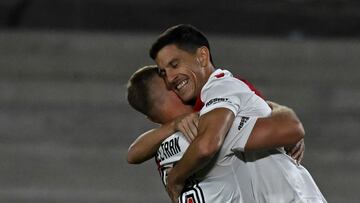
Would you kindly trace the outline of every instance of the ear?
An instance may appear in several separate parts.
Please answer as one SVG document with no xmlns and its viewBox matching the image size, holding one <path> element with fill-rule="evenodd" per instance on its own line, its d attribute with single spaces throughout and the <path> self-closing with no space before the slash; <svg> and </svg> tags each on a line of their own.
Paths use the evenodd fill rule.
<svg viewBox="0 0 360 203">
<path fill-rule="evenodd" d="M 160 123 L 156 118 L 152 118 L 148 116 L 146 118 L 152 122 L 155 123 L 160 124 Z"/>
<path fill-rule="evenodd" d="M 159 114 L 155 114 L 153 113 L 159 111 L 156 109 L 151 109 L 146 116 L 147 116 L 147 119 L 154 123 L 161 124 L 161 120 L 158 115 Z"/>
<path fill-rule="evenodd" d="M 205 46 L 201 46 L 203 47 L 198 48 L 197 53 L 197 57 L 199 64 L 200 62 L 201 67 L 207 67 L 209 65 L 210 61 L 210 54 L 209 49 Z"/>
</svg>

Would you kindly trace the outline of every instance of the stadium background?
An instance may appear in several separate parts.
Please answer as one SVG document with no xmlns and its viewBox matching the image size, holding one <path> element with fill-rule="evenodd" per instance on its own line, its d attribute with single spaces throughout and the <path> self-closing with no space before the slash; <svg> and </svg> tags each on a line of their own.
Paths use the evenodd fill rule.
<svg viewBox="0 0 360 203">
<path fill-rule="evenodd" d="M 248 79 L 270 99 L 294 108 L 303 122 L 306 130 L 306 153 L 303 163 L 311 173 L 329 202 L 359 202 L 360 162 L 359 138 L 360 126 L 360 42 L 360 2 L 353 0 L 259 0 L 227 1 L 220 4 L 203 0 L 196 1 L 64 0 L 0 0 L 0 202 L 9 203 L 33 202 L 38 203 L 101 202 L 108 203 L 169 202 L 159 178 L 154 161 L 136 166 L 127 164 L 125 159 L 128 146 L 140 133 L 155 126 L 128 106 L 125 97 L 125 86 L 128 78 L 140 66 L 153 63 L 148 56 L 148 48 L 157 35 L 167 27 L 180 23 L 191 23 L 205 32 L 210 40 L 216 65 L 227 69 Z"/>
</svg>

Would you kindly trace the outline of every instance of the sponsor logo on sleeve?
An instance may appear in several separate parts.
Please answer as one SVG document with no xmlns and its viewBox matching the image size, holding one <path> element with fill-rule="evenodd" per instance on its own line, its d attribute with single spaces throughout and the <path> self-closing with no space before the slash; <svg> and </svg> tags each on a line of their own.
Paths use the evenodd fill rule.
<svg viewBox="0 0 360 203">
<path fill-rule="evenodd" d="M 231 103 L 231 101 L 227 98 L 216 98 L 212 99 L 205 104 L 206 107 L 213 105 L 218 103 L 223 102 Z"/>
<path fill-rule="evenodd" d="M 238 127 L 238 130 L 242 130 L 241 129 L 249 119 L 249 117 L 241 117 L 241 119 L 240 123 Z"/>
</svg>

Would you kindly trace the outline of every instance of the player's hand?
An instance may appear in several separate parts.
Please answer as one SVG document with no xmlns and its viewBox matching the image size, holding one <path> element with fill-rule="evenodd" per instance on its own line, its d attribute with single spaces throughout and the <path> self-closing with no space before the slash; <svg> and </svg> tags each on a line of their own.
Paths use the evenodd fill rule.
<svg viewBox="0 0 360 203">
<path fill-rule="evenodd" d="M 175 130 L 182 132 L 188 141 L 190 142 L 195 139 L 196 135 L 197 137 L 199 118 L 199 113 L 195 112 L 197 113 L 192 113 L 186 114 L 177 118 L 174 122 Z"/>
<path fill-rule="evenodd" d="M 275 109 L 281 107 L 281 105 L 275 102 L 267 100 L 268 101 L 266 101 L 269 106 L 273 111 L 274 107 Z"/>
<path fill-rule="evenodd" d="M 166 189 L 168 194 L 169 195 L 172 202 L 173 203 L 178 203 L 178 200 L 182 190 L 183 190 L 184 186 L 185 183 L 177 183 L 172 177 L 174 176 L 170 174 L 172 173 L 170 172 L 167 178 L 167 185 Z"/>
<path fill-rule="evenodd" d="M 301 139 L 297 144 L 292 147 L 288 148 L 285 149 L 288 155 L 291 156 L 295 161 L 296 159 L 297 164 L 300 164 L 303 158 L 305 150 L 305 146 L 304 139 Z"/>
</svg>

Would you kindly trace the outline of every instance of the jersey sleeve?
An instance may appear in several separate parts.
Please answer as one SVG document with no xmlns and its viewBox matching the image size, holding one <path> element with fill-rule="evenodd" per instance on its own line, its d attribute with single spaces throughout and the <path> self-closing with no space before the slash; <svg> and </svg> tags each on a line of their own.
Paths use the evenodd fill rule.
<svg viewBox="0 0 360 203">
<path fill-rule="evenodd" d="M 210 82 L 205 85 L 201 94 L 201 98 L 204 103 L 204 106 L 200 112 L 200 115 L 202 115 L 217 108 L 224 108 L 228 109 L 233 112 L 235 116 L 243 109 L 246 108 L 245 104 L 255 93 L 250 90 L 246 84 L 234 78 L 230 77 L 225 77 L 221 78 L 212 78 Z"/>
<path fill-rule="evenodd" d="M 245 146 L 251 134 L 252 130 L 255 125 L 257 118 L 266 117 L 271 114 L 271 109 L 265 101 L 257 95 L 243 82 L 231 76 L 226 71 L 222 72 L 221 70 L 216 72 L 209 79 L 202 90 L 201 95 L 201 100 L 203 101 L 204 105 L 200 112 L 200 116 L 201 116 L 217 108 L 225 108 L 233 112 L 235 117 L 224 142 L 224 156 L 235 151 L 244 151 Z"/>
<path fill-rule="evenodd" d="M 231 149 L 231 151 L 236 152 L 241 152 L 245 151 L 245 146 L 255 125 L 257 121 L 258 118 L 256 117 L 242 117 L 240 123 L 240 124 L 238 127 L 238 132 L 235 134 L 234 139 L 231 143 L 232 144 Z"/>
</svg>

